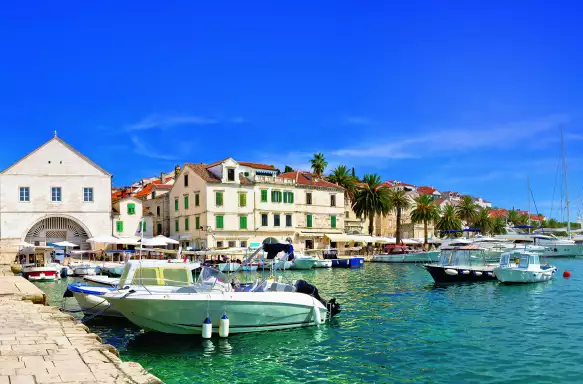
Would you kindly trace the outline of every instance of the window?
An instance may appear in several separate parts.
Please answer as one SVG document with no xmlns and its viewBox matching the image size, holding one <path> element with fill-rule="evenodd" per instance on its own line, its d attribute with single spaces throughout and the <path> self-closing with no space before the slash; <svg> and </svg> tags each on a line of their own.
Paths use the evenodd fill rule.
<svg viewBox="0 0 583 384">
<path fill-rule="evenodd" d="M 337 216 L 333 215 L 331 217 L 331 228 L 336 228 L 337 222 L 336 217 Z"/>
<path fill-rule="evenodd" d="M 175 208 L 175 212 L 178 212 L 179 208 L 179 199 L 177 198 L 175 198 L 174 206 Z"/>
<path fill-rule="evenodd" d="M 188 187 L 188 174 L 185 174 L 184 177 L 184 186 L 187 187 Z"/>
<path fill-rule="evenodd" d="M 219 207 L 219 206 L 223 206 L 223 192 L 216 192 L 215 196 L 216 206 Z"/>
<path fill-rule="evenodd" d="M 189 219 L 187 216 L 185 219 L 184 225 L 185 231 L 189 231 Z"/>
<path fill-rule="evenodd" d="M 230 169 L 227 170 L 227 180 L 230 181 L 235 181 L 235 169 L 230 168 Z"/>
<path fill-rule="evenodd" d="M 30 188 L 28 187 L 20 187 L 19 190 L 19 200 L 22 202 L 26 202 L 30 201 Z"/>
<path fill-rule="evenodd" d="M 152 199 L 156 198 L 156 191 L 152 191 L 151 196 Z"/>
<path fill-rule="evenodd" d="M 200 218 L 201 217 L 197 216 L 195 218 L 195 229 L 199 229 L 200 227 Z"/>
<path fill-rule="evenodd" d="M 280 216 L 279 214 L 275 214 L 273 215 L 274 221 L 274 225 L 275 227 L 279 227 L 280 225 Z"/>
<path fill-rule="evenodd" d="M 127 211 L 128 215 L 134 215 L 136 213 L 135 210 L 135 203 L 128 203 L 127 206 Z"/>
<path fill-rule="evenodd" d="M 54 202 L 58 202 L 62 201 L 61 192 L 61 187 L 52 187 L 51 190 L 51 200 Z"/>
<path fill-rule="evenodd" d="M 223 241 L 217 241 L 217 248 L 222 248 L 223 246 Z"/>
<path fill-rule="evenodd" d="M 228 247 L 232 248 L 236 246 L 236 241 L 228 241 Z"/>
<path fill-rule="evenodd" d="M 239 217 L 240 223 L 240 229 L 247 229 L 247 216 L 241 216 Z"/>
<path fill-rule="evenodd" d="M 215 215 L 216 223 L 216 228 L 219 229 L 223 229 L 224 227 L 224 216 L 220 215 L 216 216 Z"/>
<path fill-rule="evenodd" d="M 346 211 L 345 214 L 346 219 L 349 219 L 349 211 Z"/>
<path fill-rule="evenodd" d="M 160 216 L 160 206 L 157 206 L 156 213 L 157 211 L 157 216 Z"/>
<path fill-rule="evenodd" d="M 306 226 L 309 228 L 313 227 L 312 226 L 312 216 L 311 214 L 307 214 L 306 217 Z"/>
<path fill-rule="evenodd" d="M 249 177 L 249 172 L 244 172 L 244 176 L 247 177 Z"/>
<path fill-rule="evenodd" d="M 261 214 L 261 225 L 264 226 L 268 226 L 268 215 L 266 214 Z"/>
<path fill-rule="evenodd" d="M 185 210 L 189 208 L 189 195 L 187 194 L 185 195 L 184 196 L 184 208 Z"/>
<path fill-rule="evenodd" d="M 162 233 L 162 225 L 163 224 L 159 223 L 157 225 L 157 233 L 158 235 Z"/>
<path fill-rule="evenodd" d="M 294 196 L 293 192 L 284 192 L 283 195 L 283 202 L 286 203 L 294 203 Z"/>
<path fill-rule="evenodd" d="M 93 202 L 93 188 L 91 187 L 86 187 L 84 188 L 83 189 L 83 197 L 85 202 Z"/>
<path fill-rule="evenodd" d="M 336 205 L 336 195 L 330 195 L 330 203 L 332 207 L 335 207 Z"/>
<path fill-rule="evenodd" d="M 291 227 L 292 225 L 292 216 L 291 214 L 287 214 L 286 217 L 286 227 Z"/>
<path fill-rule="evenodd" d="M 244 240 L 240 241 L 240 247 L 242 248 L 246 248 L 247 246 L 247 241 L 242 241 Z"/>
<path fill-rule="evenodd" d="M 123 221 L 117 221 L 116 224 L 116 232 L 123 232 Z"/>
<path fill-rule="evenodd" d="M 268 190 L 264 189 L 262 189 L 261 192 L 261 202 L 267 202 L 268 200 Z"/>
<path fill-rule="evenodd" d="M 282 195 L 283 195 L 281 191 L 272 191 L 271 194 L 272 195 L 271 198 L 272 202 L 279 203 L 281 203 L 283 199 L 282 200 Z"/>
<path fill-rule="evenodd" d="M 198 206 L 196 207 L 200 206 L 200 198 L 199 193 L 196 193 L 195 196 L 195 206 Z"/>
<path fill-rule="evenodd" d="M 175 232 L 179 232 L 180 230 L 179 224 L 179 220 L 177 218 L 175 221 Z"/>
<path fill-rule="evenodd" d="M 239 206 L 241 207 L 245 207 L 247 204 L 246 198 L 247 194 L 245 193 L 239 193 Z"/>
<path fill-rule="evenodd" d="M 312 193 L 306 193 L 306 204 L 308 205 L 312 205 Z"/>
</svg>

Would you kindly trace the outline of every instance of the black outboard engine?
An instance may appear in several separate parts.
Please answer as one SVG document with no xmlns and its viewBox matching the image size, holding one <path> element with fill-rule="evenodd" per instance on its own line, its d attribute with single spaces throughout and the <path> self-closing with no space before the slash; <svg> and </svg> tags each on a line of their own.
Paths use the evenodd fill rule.
<svg viewBox="0 0 583 384">
<path fill-rule="evenodd" d="M 304 280 L 298 280 L 295 285 L 297 292 L 302 293 L 309 295 L 313 297 L 319 301 L 327 308 L 329 312 L 331 317 L 332 317 L 341 312 L 340 304 L 336 303 L 336 299 L 333 298 L 327 301 L 320 297 L 318 290 L 315 286 L 311 284 Z"/>
</svg>

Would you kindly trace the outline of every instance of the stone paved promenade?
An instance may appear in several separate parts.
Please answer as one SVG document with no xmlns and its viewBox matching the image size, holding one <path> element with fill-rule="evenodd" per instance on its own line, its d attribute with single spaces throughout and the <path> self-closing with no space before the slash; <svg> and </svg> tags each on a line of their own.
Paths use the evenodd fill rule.
<svg viewBox="0 0 583 384">
<path fill-rule="evenodd" d="M 117 355 L 117 349 L 103 344 L 97 335 L 89 333 L 87 327 L 77 322 L 72 316 L 61 312 L 56 308 L 37 304 L 17 298 L 17 294 L 0 295 L 0 384 L 87 383 L 162 383 L 159 379 L 148 373 L 138 363 L 122 362 Z M 0 281 L 6 278 L 0 275 Z M 19 278 L 31 285 L 27 280 Z"/>
</svg>

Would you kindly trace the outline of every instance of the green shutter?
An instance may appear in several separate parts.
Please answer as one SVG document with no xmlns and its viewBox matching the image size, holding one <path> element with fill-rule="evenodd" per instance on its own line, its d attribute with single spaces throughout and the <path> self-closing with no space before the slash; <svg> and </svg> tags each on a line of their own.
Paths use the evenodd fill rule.
<svg viewBox="0 0 583 384">
<path fill-rule="evenodd" d="M 185 227 L 185 231 L 189 231 L 189 218 L 187 218 L 189 217 L 185 218 L 185 222 L 184 227 Z"/>
<path fill-rule="evenodd" d="M 239 206 L 241 207 L 245 207 L 247 205 L 246 202 L 246 198 L 247 194 L 245 193 L 240 193 L 239 196 Z"/>
<path fill-rule="evenodd" d="M 307 227 L 310 228 L 312 227 L 312 215 L 310 214 L 308 214 L 306 218 L 307 220 Z"/>
<path fill-rule="evenodd" d="M 196 229 L 199 229 L 200 227 L 200 218 L 201 217 L 197 216 L 195 218 L 195 225 Z"/>
<path fill-rule="evenodd" d="M 184 208 L 187 209 L 188 209 L 189 205 L 189 197 L 190 196 L 186 195 L 184 197 Z"/>
<path fill-rule="evenodd" d="M 284 192 L 283 195 L 283 201 L 284 203 L 288 203 L 288 192 Z"/>
<path fill-rule="evenodd" d="M 216 192 L 216 206 L 223 206 L 223 192 Z"/>
<path fill-rule="evenodd" d="M 289 202 L 293 204 L 294 202 L 294 193 L 292 192 L 290 192 L 290 198 L 291 198 Z"/>
<path fill-rule="evenodd" d="M 272 202 L 276 202 L 276 191 L 272 191 L 271 194 L 271 200 Z"/>
<path fill-rule="evenodd" d="M 195 206 L 197 206 L 197 208 L 200 204 L 200 200 L 199 193 L 196 193 L 195 196 Z"/>
<path fill-rule="evenodd" d="M 175 200 L 175 211 L 177 212 L 179 209 L 179 202 L 177 197 Z"/>
<path fill-rule="evenodd" d="M 127 211 L 129 215 L 131 215 L 135 214 L 135 204 L 133 203 L 129 203 L 127 206 Z"/>
<path fill-rule="evenodd" d="M 179 221 L 177 218 L 175 221 L 175 231 L 178 232 L 179 232 L 180 228 L 179 227 Z"/>
<path fill-rule="evenodd" d="M 224 217 L 222 216 L 216 216 L 216 228 L 219 229 L 223 229 L 224 223 Z"/>
<path fill-rule="evenodd" d="M 280 191 L 278 191 L 278 202 L 282 202 L 283 201 L 282 196 L 282 192 Z"/>
<path fill-rule="evenodd" d="M 141 222 L 141 231 L 146 232 L 146 230 L 147 226 L 145 221 L 143 219 Z"/>
<path fill-rule="evenodd" d="M 123 232 L 123 221 L 117 221 L 116 224 L 116 231 L 119 232 Z"/>
<path fill-rule="evenodd" d="M 247 217 L 245 216 L 240 216 L 240 229 L 247 229 Z"/>
<path fill-rule="evenodd" d="M 268 200 L 268 191 L 264 189 L 262 190 L 261 191 L 261 202 L 267 202 Z"/>
<path fill-rule="evenodd" d="M 331 228 L 336 228 L 336 216 L 331 216 Z"/>
</svg>

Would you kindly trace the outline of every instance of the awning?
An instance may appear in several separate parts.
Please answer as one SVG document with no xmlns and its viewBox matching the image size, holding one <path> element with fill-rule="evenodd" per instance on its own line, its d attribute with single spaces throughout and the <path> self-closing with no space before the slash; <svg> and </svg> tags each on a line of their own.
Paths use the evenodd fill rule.
<svg viewBox="0 0 583 384">
<path fill-rule="evenodd" d="M 190 234 L 179 235 L 179 240 L 191 240 L 192 238 L 192 234 L 188 233 Z"/>
<path fill-rule="evenodd" d="M 395 244 L 395 238 L 383 237 L 378 237 L 366 235 L 342 234 L 331 234 L 324 234 L 331 242 L 346 242 L 369 243 L 378 243 Z"/>
</svg>

